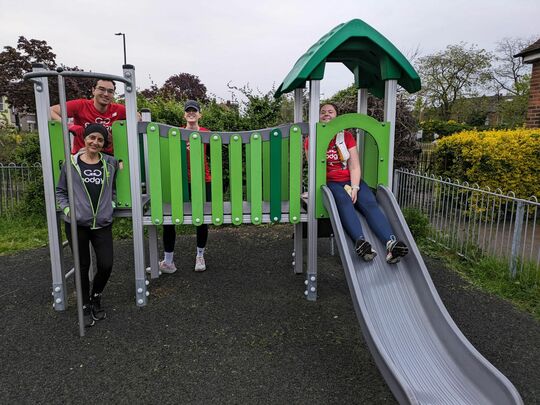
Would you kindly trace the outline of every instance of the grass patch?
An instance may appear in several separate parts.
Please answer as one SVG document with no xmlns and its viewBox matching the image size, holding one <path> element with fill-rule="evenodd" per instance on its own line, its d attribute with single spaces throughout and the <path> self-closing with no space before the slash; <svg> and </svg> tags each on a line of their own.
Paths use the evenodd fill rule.
<svg viewBox="0 0 540 405">
<path fill-rule="evenodd" d="M 48 245 L 48 236 L 46 218 L 36 215 L 34 216 L 14 216 L 0 217 L 0 255 L 12 254 L 20 251 L 42 247 Z"/>
<path fill-rule="evenodd" d="M 474 261 L 463 258 L 453 251 L 435 243 L 423 239 L 417 242 L 421 251 L 429 256 L 443 260 L 448 267 L 456 271 L 465 279 L 482 290 L 500 297 L 510 302 L 518 308 L 531 314 L 540 322 L 540 275 L 534 263 L 524 265 L 523 270 L 519 270 L 515 278 L 510 276 L 507 260 L 486 256 Z"/>
<path fill-rule="evenodd" d="M 38 215 L 34 215 L 26 216 L 13 214 L 8 216 L 0 217 L 0 255 L 14 254 L 21 251 L 43 247 L 48 244 L 48 232 L 47 223 L 45 217 Z M 115 218 L 113 225 L 113 240 L 119 240 L 132 239 L 133 232 L 131 218 Z M 176 227 L 177 234 L 195 234 L 195 226 L 191 225 L 181 225 Z M 63 240 L 66 240 L 63 221 L 61 223 Z M 145 236 L 147 236 L 147 227 L 144 227 Z M 158 229 L 159 236 L 161 234 L 161 225 Z"/>
</svg>

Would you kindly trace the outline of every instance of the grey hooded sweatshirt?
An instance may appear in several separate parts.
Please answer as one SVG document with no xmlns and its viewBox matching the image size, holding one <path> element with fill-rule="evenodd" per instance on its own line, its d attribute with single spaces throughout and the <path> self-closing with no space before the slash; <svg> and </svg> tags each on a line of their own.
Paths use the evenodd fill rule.
<svg viewBox="0 0 540 405">
<path fill-rule="evenodd" d="M 71 167 L 73 175 L 73 190 L 76 209 L 77 225 L 89 227 L 93 229 L 101 228 L 107 226 L 112 223 L 113 217 L 114 201 L 116 193 L 114 180 L 118 169 L 118 163 L 114 157 L 100 153 L 100 160 L 102 164 L 104 176 L 104 180 L 99 198 L 97 210 L 94 212 L 90 196 L 85 186 L 81 176 L 81 170 L 78 164 L 78 154 L 71 156 Z M 56 199 L 61 209 L 65 214 L 65 221 L 70 222 L 68 193 L 66 169 L 67 165 L 65 163 L 62 167 L 58 184 L 56 188 Z"/>
</svg>

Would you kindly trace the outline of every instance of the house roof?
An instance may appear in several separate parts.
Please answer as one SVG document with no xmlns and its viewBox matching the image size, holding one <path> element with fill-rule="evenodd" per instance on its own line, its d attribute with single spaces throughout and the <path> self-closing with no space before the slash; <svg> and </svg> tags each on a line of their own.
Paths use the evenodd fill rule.
<svg viewBox="0 0 540 405">
<path fill-rule="evenodd" d="M 540 51 L 540 39 L 534 43 L 529 46 L 514 56 L 515 58 L 520 57 L 525 57 L 533 53 Z"/>
<path fill-rule="evenodd" d="M 411 93 L 418 91 L 421 86 L 418 74 L 409 62 L 393 44 L 377 31 L 361 20 L 354 19 L 348 22 L 338 25 L 312 45 L 298 60 L 275 92 L 275 97 L 292 91 L 297 88 L 304 88 L 307 80 L 321 80 L 324 76 L 325 64 L 329 62 L 341 62 L 354 74 L 356 88 L 368 88 L 371 93 L 379 97 L 384 96 L 384 80 L 396 79 L 401 86 Z"/>
</svg>

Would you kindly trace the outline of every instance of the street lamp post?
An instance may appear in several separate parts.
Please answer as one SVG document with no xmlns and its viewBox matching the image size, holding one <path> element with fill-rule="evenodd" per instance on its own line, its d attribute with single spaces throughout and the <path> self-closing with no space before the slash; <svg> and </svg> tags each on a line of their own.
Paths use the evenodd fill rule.
<svg viewBox="0 0 540 405">
<path fill-rule="evenodd" d="M 121 35 L 123 39 L 123 43 L 124 61 L 124 65 L 128 64 L 127 63 L 126 58 L 126 46 L 125 37 L 125 33 L 117 32 L 119 33 L 115 33 L 116 36 L 120 36 Z"/>
</svg>

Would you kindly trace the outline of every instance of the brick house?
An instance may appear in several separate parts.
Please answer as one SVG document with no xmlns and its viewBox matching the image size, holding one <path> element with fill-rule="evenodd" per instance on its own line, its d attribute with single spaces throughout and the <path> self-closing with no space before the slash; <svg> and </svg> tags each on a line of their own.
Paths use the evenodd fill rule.
<svg viewBox="0 0 540 405">
<path fill-rule="evenodd" d="M 540 128 L 540 39 L 517 54 L 513 57 L 522 57 L 524 63 L 532 64 L 532 72 L 530 86 L 530 90 L 526 122 L 526 126 L 530 128 Z"/>
</svg>

